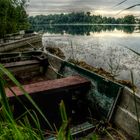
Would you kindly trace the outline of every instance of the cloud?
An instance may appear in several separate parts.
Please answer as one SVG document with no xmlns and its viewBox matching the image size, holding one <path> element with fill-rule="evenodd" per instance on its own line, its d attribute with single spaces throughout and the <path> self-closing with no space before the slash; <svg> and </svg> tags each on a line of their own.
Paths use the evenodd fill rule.
<svg viewBox="0 0 140 140">
<path fill-rule="evenodd" d="M 52 14 L 56 13 L 60 13 L 64 12 L 64 13 L 68 12 L 77 11 L 95 11 L 99 10 L 104 11 L 109 11 L 118 12 L 118 11 L 126 8 L 130 6 L 135 4 L 140 3 L 139 0 L 128 0 L 121 4 L 122 5 L 114 6 L 122 2 L 124 0 L 30 0 L 29 7 L 28 5 L 27 10 L 29 14 L 29 15 L 36 14 L 48 14 L 52 13 Z M 140 11 L 140 6 L 130 10 L 128 10 L 134 13 Z"/>
</svg>

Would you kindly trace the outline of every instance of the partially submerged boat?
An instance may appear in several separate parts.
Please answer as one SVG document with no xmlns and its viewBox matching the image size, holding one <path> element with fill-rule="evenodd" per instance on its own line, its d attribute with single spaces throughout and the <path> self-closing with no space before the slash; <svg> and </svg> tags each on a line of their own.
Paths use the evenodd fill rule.
<svg viewBox="0 0 140 140">
<path fill-rule="evenodd" d="M 42 40 L 40 35 L 33 34 L 27 35 L 25 34 L 23 38 L 23 36 L 16 39 L 15 38 L 11 40 L 9 38 L 9 41 L 4 43 L 0 43 L 0 53 L 5 52 L 13 51 L 18 50 L 22 51 L 25 50 L 29 50 L 30 48 L 30 50 L 34 48 L 35 49 L 37 49 L 37 46 L 40 46 Z"/>
<path fill-rule="evenodd" d="M 95 118 L 98 120 L 103 120 L 114 123 L 117 126 L 129 134 L 130 136 L 135 137 L 139 134 L 139 118 L 140 102 L 140 98 L 139 94 L 135 93 L 130 89 L 124 86 L 97 74 L 72 63 L 66 61 L 47 52 L 38 51 L 22 52 L 8 53 L 4 53 L 0 54 L 0 62 L 15 75 L 15 76 L 23 85 L 25 89 L 31 96 L 36 102 L 48 119 L 53 126 L 54 123 L 58 129 L 61 124 L 61 119 L 59 111 L 59 104 L 62 99 L 65 104 L 68 115 L 71 121 L 70 122 L 71 130 L 73 135 L 76 136 L 86 131 L 92 130 L 96 126 L 96 122 L 93 122 L 91 118 Z M 6 88 L 7 96 L 13 106 L 14 104 L 15 116 L 18 116 L 25 111 L 21 106 L 16 100 L 15 96 Z M 13 91 L 19 96 L 29 109 L 34 107 L 26 100 L 24 96 L 17 87 L 12 87 Z M 43 128 L 48 129 L 49 127 L 43 124 L 43 120 L 41 123 Z M 13 85 L 9 81 L 9 84 Z"/>
</svg>

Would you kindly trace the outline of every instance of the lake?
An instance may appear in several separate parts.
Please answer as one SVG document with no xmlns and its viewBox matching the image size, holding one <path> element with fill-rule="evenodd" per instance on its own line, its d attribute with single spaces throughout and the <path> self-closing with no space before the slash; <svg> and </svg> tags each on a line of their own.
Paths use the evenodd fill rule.
<svg viewBox="0 0 140 140">
<path fill-rule="evenodd" d="M 95 67 L 100 67 L 112 73 L 117 79 L 130 80 L 131 80 L 130 71 L 133 71 L 135 83 L 140 89 L 140 56 L 139 56 L 127 48 L 129 48 L 135 50 L 135 51 L 140 53 L 140 26 L 131 26 L 125 25 L 127 26 L 120 25 L 116 26 L 108 25 L 65 25 L 53 25 L 49 26 L 45 25 L 41 25 L 43 26 L 34 27 L 34 30 L 39 31 L 44 33 L 42 39 L 44 48 L 45 47 L 50 46 L 55 47 L 59 47 L 64 53 L 66 57 L 66 59 L 73 58 L 71 59 L 83 60 L 87 62 L 89 64 Z"/>
</svg>

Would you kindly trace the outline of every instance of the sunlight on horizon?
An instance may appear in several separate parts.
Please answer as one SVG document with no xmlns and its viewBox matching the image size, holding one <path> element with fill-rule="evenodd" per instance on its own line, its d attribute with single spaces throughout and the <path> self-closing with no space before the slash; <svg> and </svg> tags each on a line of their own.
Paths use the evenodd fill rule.
<svg viewBox="0 0 140 140">
<path fill-rule="evenodd" d="M 90 12 L 92 13 L 90 14 L 95 15 L 93 14 L 97 15 L 108 16 L 119 18 L 117 17 L 123 17 L 127 15 L 132 15 L 132 14 L 136 16 L 140 16 L 140 12 L 138 11 L 132 11 L 134 12 L 127 10 L 128 11 L 123 11 L 120 13 L 118 13 L 122 10 L 114 10 L 116 11 L 108 10 L 95 10 Z"/>
<path fill-rule="evenodd" d="M 132 33 L 126 33 L 122 31 L 114 30 L 115 31 L 110 32 L 112 31 L 105 31 L 107 32 L 103 31 L 99 33 L 96 33 L 90 32 L 90 36 L 99 37 L 107 37 L 105 38 L 110 37 L 114 37 L 121 38 L 128 37 L 133 35 L 133 37 L 140 37 L 140 34 L 136 33 L 130 34 Z"/>
</svg>

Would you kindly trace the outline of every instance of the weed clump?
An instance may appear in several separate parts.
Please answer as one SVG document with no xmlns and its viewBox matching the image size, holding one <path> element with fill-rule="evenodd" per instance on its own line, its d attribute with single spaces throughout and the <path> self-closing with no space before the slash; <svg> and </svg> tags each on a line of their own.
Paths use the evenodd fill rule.
<svg viewBox="0 0 140 140">
<path fill-rule="evenodd" d="M 102 68 L 96 68 L 88 64 L 84 61 L 81 61 L 73 59 L 71 59 L 67 60 L 71 63 L 72 63 L 86 69 L 96 73 L 102 76 L 114 81 L 126 86 L 130 88 L 131 89 L 135 89 L 136 92 L 137 88 L 131 81 L 125 80 L 119 80 L 115 79 L 114 75 L 113 75 L 109 72 L 105 70 Z"/>
</svg>

